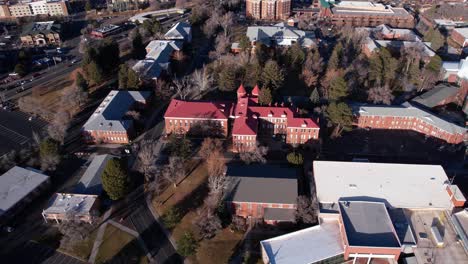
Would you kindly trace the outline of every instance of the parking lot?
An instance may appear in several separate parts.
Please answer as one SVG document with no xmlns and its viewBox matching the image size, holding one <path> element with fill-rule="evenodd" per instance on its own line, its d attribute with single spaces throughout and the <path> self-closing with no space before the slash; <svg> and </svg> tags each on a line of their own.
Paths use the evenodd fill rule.
<svg viewBox="0 0 468 264">
<path fill-rule="evenodd" d="M 1 109 L 0 112 L 0 156 L 1 156 L 13 150 L 19 150 L 25 145 L 31 142 L 33 137 L 33 132 L 40 134 L 44 133 L 45 129 L 48 123 L 38 118 L 33 118 L 29 115 L 21 112 L 15 111 L 9 111 Z"/>
</svg>

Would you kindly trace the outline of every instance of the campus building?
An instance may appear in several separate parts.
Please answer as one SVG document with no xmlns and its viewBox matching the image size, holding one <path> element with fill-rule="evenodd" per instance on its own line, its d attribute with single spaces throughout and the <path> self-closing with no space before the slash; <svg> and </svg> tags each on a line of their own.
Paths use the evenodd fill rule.
<svg viewBox="0 0 468 264">
<path fill-rule="evenodd" d="M 5 223 L 16 215 L 35 198 L 40 195 L 43 190 L 47 189 L 50 185 L 50 181 L 49 176 L 42 174 L 42 172 L 29 168 L 24 168 L 15 166 L 0 176 L 0 225 Z"/>
<path fill-rule="evenodd" d="M 468 27 L 463 27 L 465 28 L 454 28 L 451 33 L 451 38 L 458 44 L 462 47 L 468 47 Z"/>
<path fill-rule="evenodd" d="M 264 263 L 315 263 L 342 263 L 348 260 L 358 263 L 371 263 L 375 259 L 379 263 L 396 263 L 403 253 L 414 254 L 418 264 L 428 260 L 428 249 L 431 253 L 431 259 L 442 259 L 448 263 L 464 263 L 468 259 L 462 246 L 458 242 L 457 232 L 465 234 L 462 238 L 466 238 L 466 217 L 463 212 L 454 215 L 458 220 L 454 228 L 450 215 L 452 210 L 464 205 L 466 201 L 458 186 L 451 184 L 441 166 L 433 165 L 394 164 L 358 162 L 313 161 L 314 180 L 310 184 L 315 186 L 316 194 L 319 205 L 319 226 L 313 227 L 270 239 L 261 241 L 262 255 Z"/>
<path fill-rule="evenodd" d="M 93 37 L 102 39 L 111 35 L 116 34 L 122 31 L 122 28 L 116 25 L 110 24 L 109 24 L 93 30 L 91 30 L 93 31 L 89 34 Z"/>
<path fill-rule="evenodd" d="M 411 101 L 428 108 L 433 108 L 439 106 L 446 105 L 450 103 L 453 103 L 457 105 L 462 106 L 465 99 L 467 95 L 468 89 L 468 85 L 463 85 L 460 87 L 444 83 L 440 83 L 430 90 L 412 99 Z"/>
<path fill-rule="evenodd" d="M 288 18 L 291 14 L 291 0 L 246 0 L 246 16 L 254 19 L 263 20 L 284 20 Z"/>
<path fill-rule="evenodd" d="M 46 208 L 43 210 L 42 215 L 45 221 L 52 220 L 58 223 L 62 221 L 78 220 L 84 222 L 92 223 L 99 214 L 99 201 L 97 195 L 76 194 L 64 193 L 56 193 L 50 200 Z"/>
<path fill-rule="evenodd" d="M 34 46 L 57 45 L 61 45 L 61 25 L 56 23 L 53 21 L 47 21 L 45 22 L 34 22 L 29 24 L 25 26 L 23 32 L 20 37 L 21 42 L 23 46 Z"/>
<path fill-rule="evenodd" d="M 292 45 L 298 43 L 305 48 L 310 48 L 316 46 L 315 35 L 312 31 L 307 31 L 299 30 L 293 27 L 289 26 L 284 23 L 279 23 L 273 26 L 252 26 L 248 27 L 246 34 L 254 48 L 257 43 L 260 43 L 268 47 L 277 46 L 282 46 L 287 47 Z"/>
<path fill-rule="evenodd" d="M 235 215 L 264 222 L 270 224 L 276 224 L 284 222 L 290 223 L 295 221 L 295 215 L 298 193 L 297 175 L 298 173 L 296 169 L 285 167 L 278 165 L 255 164 L 253 165 L 231 165 L 227 167 L 226 175 L 229 185 L 226 191 L 225 204 L 234 216 Z M 257 190 L 262 189 L 262 191 Z"/>
<path fill-rule="evenodd" d="M 463 81 L 467 82 L 468 80 L 468 58 L 466 58 L 456 62 L 450 61 L 445 61 L 442 63 L 441 74 L 441 79 L 447 82 L 452 83 L 463 83 Z"/>
<path fill-rule="evenodd" d="M 250 94 L 248 94 L 242 84 L 237 91 L 237 102 L 211 102 L 172 100 L 164 116 L 165 120 L 165 133 L 169 134 L 173 133 L 178 134 L 219 135 L 227 137 L 229 132 L 231 133 L 233 146 L 233 151 L 243 151 L 248 150 L 255 146 L 257 141 L 261 138 L 268 138 L 275 137 L 280 138 L 285 142 L 289 144 L 311 144 L 318 141 L 319 133 L 319 128 L 315 121 L 311 118 L 307 118 L 297 117 L 298 113 L 290 107 L 282 106 L 260 106 L 258 103 L 259 89 L 256 85 Z"/>
<path fill-rule="evenodd" d="M 368 1 L 343 1 L 319 0 L 320 11 L 319 16 L 323 18 L 327 18 L 331 20 L 331 22 L 337 26 L 343 26 L 347 25 L 355 27 L 366 27 L 370 26 L 374 27 L 382 24 L 386 24 L 396 28 L 413 28 L 415 24 L 414 17 L 410 14 L 405 9 Z"/>
<path fill-rule="evenodd" d="M 120 91 L 112 90 L 107 96 L 84 125 L 82 129 L 82 135 L 86 143 L 104 143 L 127 144 L 135 136 L 134 125 L 131 117 L 126 116 L 126 113 L 130 110 L 144 108 L 147 104 L 150 96 L 150 92 L 141 91 Z"/>
<path fill-rule="evenodd" d="M 355 120 L 355 125 L 362 128 L 381 129 L 412 130 L 428 136 L 438 138 L 452 144 L 457 144 L 461 143 L 467 139 L 466 128 L 460 126 L 456 124 L 441 118 L 418 106 L 413 103 L 405 102 L 404 104 L 396 106 L 368 105 L 352 105 L 353 113 Z"/>
<path fill-rule="evenodd" d="M 10 17 L 20 17 L 40 15 L 57 16 L 65 16 L 69 15 L 68 8 L 68 2 L 60 0 L 40 0 L 42 1 L 20 2 L 13 4 L 6 4 L 0 5 L 0 18 L 3 17 L 7 18 Z"/>
</svg>

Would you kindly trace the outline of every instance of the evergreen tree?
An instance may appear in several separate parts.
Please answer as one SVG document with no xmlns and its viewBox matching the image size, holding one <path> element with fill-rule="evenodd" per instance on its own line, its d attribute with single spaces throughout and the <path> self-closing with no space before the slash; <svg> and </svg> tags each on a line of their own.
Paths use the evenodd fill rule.
<svg viewBox="0 0 468 264">
<path fill-rule="evenodd" d="M 305 61 L 306 56 L 299 43 L 296 43 L 290 47 L 286 52 L 287 64 L 290 65 L 293 70 L 301 70 L 302 66 Z"/>
<path fill-rule="evenodd" d="M 309 98 L 310 98 L 310 101 L 314 104 L 318 104 L 320 101 L 320 97 L 318 91 L 318 90 L 316 87 L 312 92 Z"/>
<path fill-rule="evenodd" d="M 442 59 L 437 55 L 436 55 L 432 57 L 429 62 L 424 68 L 432 73 L 437 74 L 441 71 L 440 70 L 442 63 Z"/>
<path fill-rule="evenodd" d="M 185 232 L 183 236 L 177 241 L 177 249 L 179 253 L 180 254 L 185 257 L 187 257 L 195 254 L 197 250 L 198 246 L 198 243 L 193 234 L 194 233 L 189 232 Z"/>
<path fill-rule="evenodd" d="M 379 52 L 382 61 L 383 67 L 384 65 L 383 78 L 384 82 L 387 84 L 395 78 L 398 67 L 398 60 L 394 58 L 391 54 L 388 49 L 384 48 Z"/>
<path fill-rule="evenodd" d="M 272 103 L 273 97 L 272 99 L 272 94 L 270 89 L 266 87 L 265 87 L 260 90 L 260 91 L 258 99 L 260 104 L 263 105 L 269 105 Z"/>
<path fill-rule="evenodd" d="M 56 156 L 59 155 L 59 147 L 58 142 L 50 138 L 47 138 L 40 143 L 39 148 L 39 153 L 40 157 L 52 156 Z"/>
<path fill-rule="evenodd" d="M 349 92 L 348 93 L 347 82 L 342 77 L 338 77 L 331 80 L 329 90 L 329 99 L 333 101 L 340 100 L 341 100 L 347 96 Z"/>
<path fill-rule="evenodd" d="M 335 46 L 328 62 L 328 69 L 336 69 L 338 68 L 340 64 L 340 60 L 342 59 L 343 47 L 340 41 Z"/>
<path fill-rule="evenodd" d="M 343 130 L 350 130 L 352 127 L 352 111 L 349 106 L 345 103 L 341 102 L 337 103 L 336 102 L 332 102 L 327 108 L 326 113 L 326 115 L 329 120 L 335 127 L 334 135 L 340 135 Z"/>
<path fill-rule="evenodd" d="M 235 73 L 233 69 L 229 67 L 223 67 L 223 68 L 219 74 L 219 79 L 218 81 L 219 89 L 223 91 L 234 91 L 236 88 L 236 78 Z"/>
<path fill-rule="evenodd" d="M 86 66 L 86 71 L 88 75 L 89 78 L 96 84 L 101 84 L 101 83 L 103 80 L 103 72 L 96 62 L 92 62 Z"/>
<path fill-rule="evenodd" d="M 129 67 L 127 76 L 128 78 L 127 83 L 127 87 L 135 89 L 138 89 L 140 83 L 139 78 L 136 72 L 131 68 L 130 69 Z"/>
<path fill-rule="evenodd" d="M 435 50 L 436 51 L 440 49 L 444 44 L 445 43 L 445 39 L 444 37 L 438 29 L 430 28 L 432 29 L 428 30 L 424 36 L 424 41 L 425 41 L 431 42 L 431 48 Z"/>
<path fill-rule="evenodd" d="M 122 163 L 122 161 L 116 158 L 113 158 L 108 161 L 103 172 L 102 177 L 102 184 L 103 188 L 112 200 L 117 200 L 123 198 L 127 194 L 130 181 L 129 180 L 126 169 Z"/>
<path fill-rule="evenodd" d="M 418 85 L 420 81 L 421 77 L 420 63 L 419 60 L 418 61 L 411 64 L 408 71 L 408 80 L 413 84 Z"/>
<path fill-rule="evenodd" d="M 124 63 L 119 66 L 118 79 L 118 85 L 119 89 L 127 89 L 128 77 L 128 66 Z"/>
<path fill-rule="evenodd" d="M 247 36 L 243 34 L 240 39 L 239 42 L 239 47 L 240 47 L 242 51 L 247 51 L 251 49 L 251 44 L 250 40 Z"/>
<path fill-rule="evenodd" d="M 88 89 L 88 84 L 84 77 L 83 76 L 79 71 L 76 76 L 75 85 L 82 91 L 87 91 Z"/>
<path fill-rule="evenodd" d="M 145 58 L 146 54 L 145 46 L 144 46 L 143 42 L 142 37 L 138 31 L 137 32 L 132 40 L 132 57 L 135 59 L 140 60 Z"/>
<path fill-rule="evenodd" d="M 294 152 L 289 153 L 287 156 L 287 160 L 290 164 L 297 165 L 302 165 L 304 160 L 302 154 L 294 151 Z"/>
<path fill-rule="evenodd" d="M 153 23 L 152 28 L 151 26 L 151 31 L 153 35 L 157 33 L 160 33 L 162 31 L 162 27 L 159 21 L 158 20 L 154 20 Z"/>
<path fill-rule="evenodd" d="M 92 6 L 91 0 L 87 0 L 85 6 L 85 11 L 91 11 L 93 7 Z"/>
<path fill-rule="evenodd" d="M 14 72 L 18 74 L 21 77 L 25 76 L 27 73 L 26 68 L 23 63 L 19 63 L 15 65 Z"/>
<path fill-rule="evenodd" d="M 277 63 L 277 62 L 273 60 L 270 60 L 266 62 L 266 63 L 261 76 L 261 81 L 264 87 L 270 87 L 274 90 L 278 90 L 283 85 L 284 79 L 284 75 L 281 69 Z"/>
</svg>

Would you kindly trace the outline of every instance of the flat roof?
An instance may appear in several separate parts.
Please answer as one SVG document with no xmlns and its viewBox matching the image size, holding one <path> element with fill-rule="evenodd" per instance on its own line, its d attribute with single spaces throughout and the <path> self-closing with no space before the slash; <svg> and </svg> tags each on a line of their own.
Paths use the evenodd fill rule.
<svg viewBox="0 0 468 264">
<path fill-rule="evenodd" d="M 379 247 L 394 248 L 399 248 L 401 246 L 391 220 L 384 203 L 379 202 L 357 201 L 340 201 L 339 204 L 340 212 L 349 246 Z"/>
<path fill-rule="evenodd" d="M 295 220 L 295 217 L 296 209 L 276 208 L 264 208 L 264 217 L 263 215 L 264 220 L 283 221 L 291 221 L 291 222 Z"/>
<path fill-rule="evenodd" d="M 48 180 L 50 176 L 47 176 L 38 171 L 31 168 L 24 168 L 15 166 L 0 176 L 0 216 L 27 196 L 42 184 Z"/>
<path fill-rule="evenodd" d="M 463 27 L 465 28 L 454 28 L 453 30 L 457 32 L 461 35 L 466 39 L 468 39 L 468 27 Z"/>
<path fill-rule="evenodd" d="M 287 166 L 264 164 L 253 164 L 251 165 L 229 165 L 226 174 L 229 180 L 229 185 L 226 198 L 227 201 L 244 202 L 273 203 L 295 204 L 298 196 L 297 174 L 298 170 Z"/>
<path fill-rule="evenodd" d="M 325 220 L 318 226 L 308 228 L 281 236 L 261 241 L 261 245 L 269 259 L 270 263 L 275 264 L 306 263 L 313 263 L 339 255 L 344 253 L 343 242 L 340 234 L 339 225 L 337 220 Z"/>
<path fill-rule="evenodd" d="M 94 29 L 93 31 L 101 33 L 105 33 L 113 31 L 119 29 L 120 27 L 116 25 L 110 24 L 109 25 L 105 25 L 100 27 L 101 28 Z"/>
<path fill-rule="evenodd" d="M 69 194 L 71 193 L 56 193 L 51 199 L 46 209 L 42 210 L 44 214 L 66 214 L 68 213 L 76 215 L 81 215 L 85 214 L 85 215 L 89 214 L 92 207 L 95 203 L 98 197 L 97 195 Z"/>
<path fill-rule="evenodd" d="M 314 161 L 313 166 L 315 183 L 318 201 L 323 204 L 336 204 L 340 199 L 353 200 L 361 200 L 385 202 L 389 206 L 396 208 L 429 209 L 449 209 L 453 207 L 446 189 L 446 187 L 449 182 L 444 170 L 440 165 L 393 164 L 381 163 L 357 162 L 322 161 Z"/>
</svg>

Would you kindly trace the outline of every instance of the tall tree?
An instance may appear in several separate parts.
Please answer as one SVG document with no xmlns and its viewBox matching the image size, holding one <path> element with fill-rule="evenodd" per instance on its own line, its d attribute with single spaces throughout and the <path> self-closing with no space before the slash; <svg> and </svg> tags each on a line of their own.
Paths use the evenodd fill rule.
<svg viewBox="0 0 468 264">
<path fill-rule="evenodd" d="M 352 126 L 352 112 L 350 108 L 347 104 L 342 102 L 337 103 L 333 101 L 327 108 L 326 115 L 329 120 L 335 127 L 331 137 L 335 137 L 341 135 L 343 130 L 350 130 Z"/>
<path fill-rule="evenodd" d="M 87 91 L 88 89 L 88 83 L 81 73 L 79 72 L 77 72 L 75 81 L 75 85 L 81 90 L 83 91 Z"/>
<path fill-rule="evenodd" d="M 127 72 L 127 87 L 135 89 L 138 89 L 140 85 L 140 81 L 138 76 L 136 72 L 131 68 L 129 68 Z"/>
<path fill-rule="evenodd" d="M 240 47 L 242 51 L 249 51 L 251 48 L 251 43 L 249 38 L 244 34 L 242 35 L 241 36 L 239 42 L 239 47 Z"/>
<path fill-rule="evenodd" d="M 96 84 L 101 84 L 104 78 L 102 69 L 96 62 L 92 62 L 86 66 L 86 71 L 88 75 L 89 79 L 90 79 Z"/>
<path fill-rule="evenodd" d="M 50 138 L 47 138 L 40 143 L 39 148 L 39 154 L 41 165 L 41 169 L 45 171 L 47 171 L 45 170 L 51 171 L 55 170 L 60 161 L 59 146 L 58 142 Z"/>
<path fill-rule="evenodd" d="M 436 29 L 432 28 L 428 30 L 424 36 L 424 40 L 427 41 L 431 42 L 431 48 L 435 50 L 436 51 L 440 49 L 444 44 L 445 43 L 445 39 L 443 35 L 440 33 L 439 29 Z"/>
<path fill-rule="evenodd" d="M 234 91 L 236 88 L 236 78 L 234 70 L 230 67 L 224 67 L 219 74 L 218 83 L 219 89 L 223 91 Z"/>
<path fill-rule="evenodd" d="M 104 189 L 108 195 L 110 199 L 114 200 L 118 200 L 122 198 L 128 193 L 130 181 L 125 166 L 121 160 L 116 158 L 113 158 L 108 161 L 104 169 L 102 176 L 102 184 Z"/>
<path fill-rule="evenodd" d="M 146 54 L 145 46 L 144 46 L 142 37 L 138 31 L 137 31 L 133 39 L 132 40 L 132 50 L 131 52 L 134 59 L 140 60 L 145 58 Z"/>
<path fill-rule="evenodd" d="M 329 59 L 328 64 L 328 68 L 331 69 L 336 69 L 340 66 L 340 62 L 342 58 L 343 52 L 343 45 L 339 41 L 335 46 Z"/>
<path fill-rule="evenodd" d="M 261 76 L 261 81 L 264 87 L 270 87 L 274 90 L 278 90 L 283 84 L 284 80 L 284 76 L 283 72 L 276 61 L 272 60 L 270 60 L 266 62 L 266 63 Z"/>
<path fill-rule="evenodd" d="M 260 92 L 258 99 L 260 104 L 263 105 L 269 105 L 271 104 L 273 100 L 272 93 L 270 89 L 266 87 L 265 87 L 261 89 Z"/>
<path fill-rule="evenodd" d="M 286 53 L 286 57 L 287 65 L 290 65 L 291 69 L 300 71 L 304 62 L 306 58 L 305 52 L 303 50 L 300 44 L 296 43 L 291 46 L 288 49 Z"/>
<path fill-rule="evenodd" d="M 311 93 L 310 98 L 309 96 L 310 101 L 314 104 L 318 104 L 320 101 L 320 97 L 318 91 L 318 90 L 316 87 Z"/>
<path fill-rule="evenodd" d="M 394 97 L 391 90 L 388 86 L 382 86 L 380 87 L 374 87 L 369 89 L 368 94 L 368 100 L 375 104 L 383 104 L 390 105 Z"/>
<path fill-rule="evenodd" d="M 127 88 L 128 78 L 128 66 L 124 63 L 119 66 L 118 79 L 118 85 L 119 89 L 125 89 Z"/>
<path fill-rule="evenodd" d="M 344 99 L 349 93 L 348 89 L 347 84 L 343 77 L 337 77 L 330 82 L 329 93 L 329 100 L 333 100 L 335 101 Z"/>
<path fill-rule="evenodd" d="M 310 198 L 306 196 L 299 196 L 297 199 L 296 220 L 296 221 L 300 223 L 309 225 L 314 224 L 316 224 L 318 219 L 318 202 L 313 198 L 317 197 L 314 195 Z"/>
</svg>

